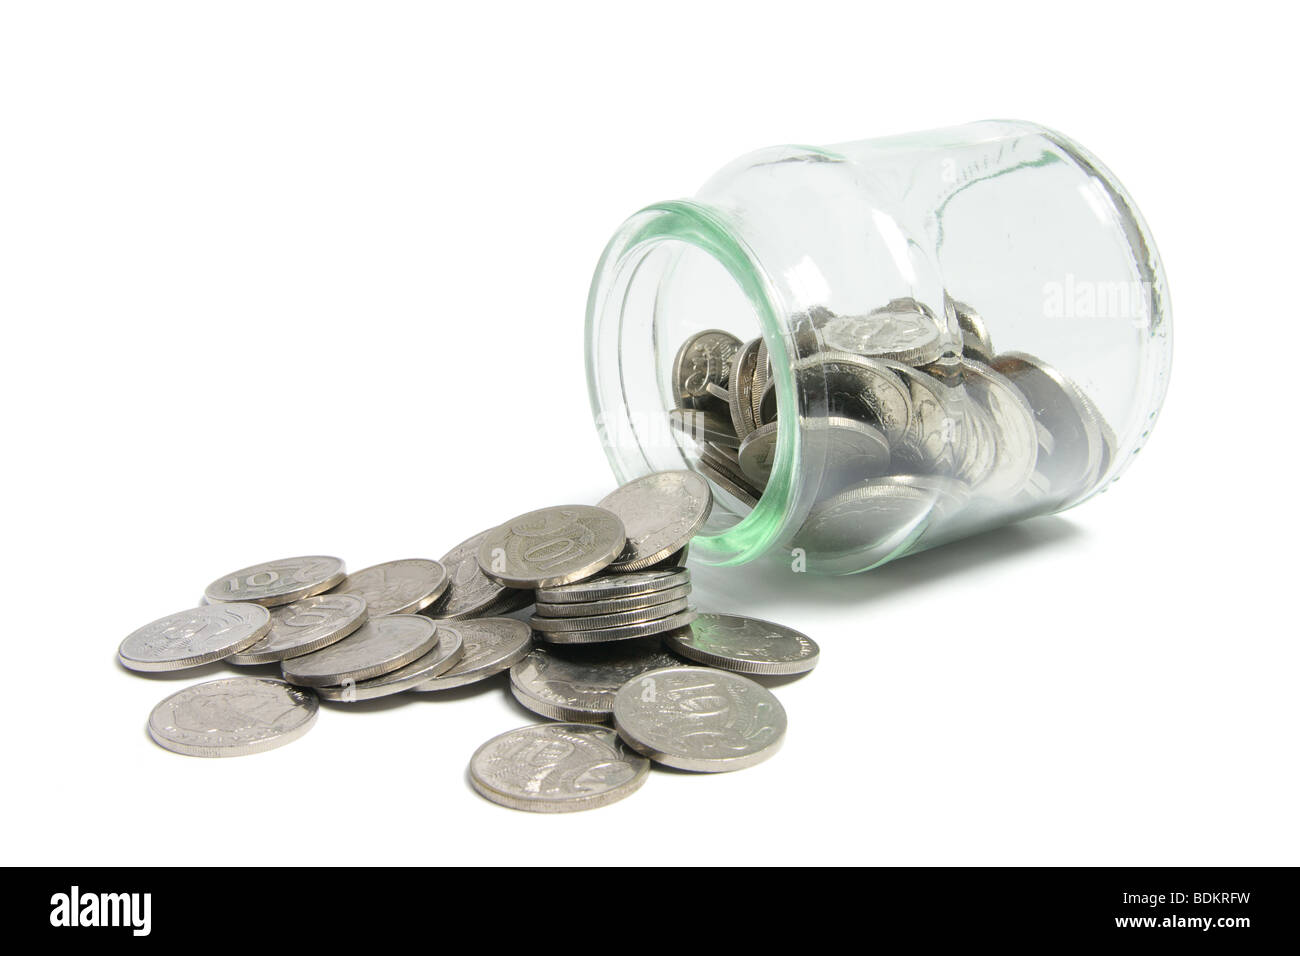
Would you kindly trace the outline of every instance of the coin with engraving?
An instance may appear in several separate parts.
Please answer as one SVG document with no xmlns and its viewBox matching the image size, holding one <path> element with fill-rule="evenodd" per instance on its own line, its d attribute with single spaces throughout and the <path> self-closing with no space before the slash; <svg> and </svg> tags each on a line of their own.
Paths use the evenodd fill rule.
<svg viewBox="0 0 1300 956">
<path fill-rule="evenodd" d="M 392 695 L 413 689 L 446 672 L 461 659 L 464 651 L 462 634 L 450 625 L 438 624 L 437 629 L 437 641 L 431 650 L 411 663 L 377 677 L 358 681 L 346 681 L 340 685 L 315 687 L 318 696 L 327 700 L 350 703 Z"/>
<path fill-rule="evenodd" d="M 904 468 L 949 475 L 954 473 L 964 452 L 964 432 L 965 420 L 962 408 L 962 397 L 951 388 L 932 376 L 904 364 L 891 361 L 881 361 L 908 387 L 912 408 L 910 425 L 894 448 L 895 463 Z"/>
<path fill-rule="evenodd" d="M 547 618 L 581 618 L 643 609 L 662 605 L 688 596 L 691 590 L 689 584 L 661 591 L 601 601 L 560 603 L 536 602 L 536 616 Z"/>
<path fill-rule="evenodd" d="M 966 303 L 956 300 L 951 301 L 962 336 L 964 356 L 990 365 L 996 354 L 986 325 L 979 313 Z"/>
<path fill-rule="evenodd" d="M 681 664 L 681 660 L 667 650 L 657 637 L 592 646 L 537 646 L 510 670 L 511 691 L 523 706 L 543 716 L 559 721 L 605 722 L 611 717 L 614 695 L 623 684 L 644 672 Z"/>
<path fill-rule="evenodd" d="M 624 550 L 610 567 L 611 571 L 635 571 L 660 562 L 685 547 L 706 521 L 712 508 L 712 493 L 707 481 L 695 472 L 682 470 L 652 473 L 624 484 L 603 498 L 597 505 L 619 516 L 628 538 Z"/>
<path fill-rule="evenodd" d="M 742 439 L 756 427 L 753 396 L 759 349 L 762 344 L 762 338 L 755 338 L 744 344 L 733 356 L 729 382 L 729 407 L 733 428 L 738 438 Z"/>
<path fill-rule="evenodd" d="M 533 615 L 529 622 L 534 629 L 542 633 L 548 639 L 560 639 L 551 636 L 564 632 L 587 631 L 646 623 L 685 611 L 688 605 L 688 599 L 684 597 L 663 603 L 638 609 L 587 617 L 550 617 L 538 614 Z"/>
<path fill-rule="evenodd" d="M 437 625 L 429 618 L 412 614 L 392 614 L 383 617 L 372 618 L 346 638 L 319 651 L 283 661 L 281 665 L 285 679 L 296 684 L 311 686 L 325 686 L 365 680 L 399 669 L 431 651 L 437 643 Z"/>
<path fill-rule="evenodd" d="M 878 360 L 843 352 L 826 352 L 798 361 L 793 368 L 808 407 L 818 409 L 824 407 L 832 414 L 852 418 L 878 427 L 886 436 L 892 446 L 900 441 L 909 428 L 913 412 L 909 390 L 891 369 Z"/>
<path fill-rule="evenodd" d="M 254 603 L 268 606 L 286 604 L 330 590 L 343 580 L 346 572 L 344 562 L 336 557 L 324 556 L 302 556 L 257 564 L 230 573 L 209 584 L 203 595 L 209 603 L 230 602 Z"/>
<path fill-rule="evenodd" d="M 565 505 L 541 509 L 518 516 L 486 534 L 480 543 L 477 560 L 484 574 L 504 585 L 519 588 L 538 588 L 570 583 L 590 577 L 606 568 L 622 553 L 627 539 L 622 519 L 606 509 L 584 505 Z"/>
<path fill-rule="evenodd" d="M 851 353 L 876 358 L 890 359 L 912 365 L 922 365 L 935 360 L 943 353 L 943 330 L 930 309 L 913 299 L 902 299 L 893 301 L 886 307 L 866 315 L 839 315 L 829 320 L 820 331 L 826 350 Z"/>
<path fill-rule="evenodd" d="M 472 786 L 482 797 L 506 807 L 533 812 L 564 812 L 594 809 L 616 802 L 639 789 L 649 774 L 649 760 L 629 750 L 612 730 L 588 723 L 545 723 L 507 732 L 483 744 L 471 758 L 469 772 Z"/>
<path fill-rule="evenodd" d="M 532 631 L 526 623 L 512 618 L 491 617 L 437 624 L 440 631 L 453 630 L 461 635 L 463 643 L 462 656 L 451 668 L 440 675 L 413 688 L 414 692 L 432 692 L 451 689 L 479 682 L 503 672 L 526 655 L 532 647 Z"/>
<path fill-rule="evenodd" d="M 599 643 L 626 640 L 665 633 L 688 624 L 696 618 L 695 609 L 689 608 L 683 611 L 643 623 L 638 623 L 576 631 L 536 631 L 536 637 L 548 643 L 579 644 Z"/>
<path fill-rule="evenodd" d="M 118 657 L 123 666 L 134 671 L 157 672 L 185 669 L 221 660 L 257 642 L 268 633 L 272 625 L 270 612 L 263 605 L 236 603 L 206 605 L 169 615 L 144 626 L 131 633 L 119 644 Z"/>
<path fill-rule="evenodd" d="M 348 594 L 323 594 L 271 609 L 271 629 L 261 640 L 228 658 L 229 663 L 242 666 L 277 662 L 290 657 L 301 656 L 326 647 L 346 637 L 363 624 L 367 618 L 366 604 L 362 598 Z"/>
<path fill-rule="evenodd" d="M 680 408 L 669 410 L 668 415 L 670 426 L 697 441 L 709 441 L 733 448 L 738 446 L 740 439 L 735 433 L 731 423 L 720 415 L 711 411 Z"/>
<path fill-rule="evenodd" d="M 744 676 L 712 668 L 692 666 L 675 666 L 645 673 L 629 681 L 614 695 L 613 716 L 616 731 L 629 747 L 659 763 L 680 769 L 703 772 L 731 771 L 750 767 L 773 755 L 783 740 L 787 723 L 784 708 L 770 691 Z"/>
<path fill-rule="evenodd" d="M 671 589 L 690 584 L 690 572 L 684 568 L 604 575 L 573 584 L 553 587 L 539 588 L 535 591 L 537 601 L 544 603 L 582 603 L 607 600 Z"/>
<path fill-rule="evenodd" d="M 296 740 L 308 731 L 316 720 L 318 709 L 317 696 L 310 691 L 294 687 L 282 681 L 268 678 L 236 677 L 200 683 L 169 696 L 154 708 L 147 723 L 150 736 L 161 746 L 176 753 L 200 757 L 232 757 L 271 750 Z"/>
<path fill-rule="evenodd" d="M 1008 378 L 976 360 L 962 359 L 962 380 L 967 393 L 988 412 L 992 421 L 996 450 L 993 466 L 976 488 L 979 495 L 995 498 L 1012 498 L 1025 487 L 1037 465 L 1039 438 L 1033 411 L 1025 397 Z"/>
<path fill-rule="evenodd" d="M 1049 481 L 1052 495 L 1068 498 L 1092 486 L 1097 479 L 1106 449 L 1098 421 L 1086 404 L 1077 385 L 1059 371 L 1033 356 L 1022 352 L 1009 352 L 998 355 L 991 367 L 1009 380 L 1026 398 L 1035 418 L 1051 436 L 1050 448 L 1040 447 L 1036 468 Z"/>
<path fill-rule="evenodd" d="M 691 625 L 673 632 L 666 639 L 667 646 L 682 656 L 709 666 L 739 673 L 759 675 L 792 675 L 811 671 L 819 661 L 819 646 L 810 638 L 796 630 L 763 620 L 728 614 L 706 613 L 699 615 Z"/>
<path fill-rule="evenodd" d="M 890 468 L 891 454 L 888 440 L 879 428 L 851 418 L 832 415 L 828 417 L 803 420 L 801 424 L 805 468 L 819 468 L 821 473 L 819 492 L 823 497 L 857 481 L 886 472 Z M 741 467 L 758 474 L 771 465 L 765 452 L 756 460 L 757 449 L 751 449 L 748 459 L 743 446 L 741 452 Z M 747 438 L 747 442 L 762 434 L 770 435 L 774 447 L 776 423 L 764 426 Z"/>
<path fill-rule="evenodd" d="M 372 566 L 349 574 L 334 592 L 352 594 L 364 599 L 371 619 L 393 614 L 410 614 L 418 612 L 435 602 L 449 586 L 450 578 L 446 568 L 440 562 L 429 559 L 415 558 L 395 560 Z"/>
<path fill-rule="evenodd" d="M 771 379 L 771 368 L 769 350 L 765 339 L 760 341 L 755 363 L 753 379 L 750 389 L 751 399 L 751 420 L 756 428 L 763 423 L 761 417 L 761 403 L 763 394 Z"/>
<path fill-rule="evenodd" d="M 732 358 L 741 345 L 741 340 L 726 331 L 710 329 L 692 335 L 682 344 L 675 357 L 672 372 L 672 384 L 677 405 L 682 405 L 685 398 L 701 398 L 711 394 L 710 385 L 723 389 L 727 388 Z"/>
<path fill-rule="evenodd" d="M 438 620 L 453 620 L 493 613 L 503 607 L 525 606 L 532 601 L 529 595 L 504 586 L 483 574 L 477 559 L 479 546 L 489 531 L 484 531 L 462 542 L 442 557 L 440 562 L 447 570 L 449 584 L 443 596 L 421 612 Z"/>
</svg>

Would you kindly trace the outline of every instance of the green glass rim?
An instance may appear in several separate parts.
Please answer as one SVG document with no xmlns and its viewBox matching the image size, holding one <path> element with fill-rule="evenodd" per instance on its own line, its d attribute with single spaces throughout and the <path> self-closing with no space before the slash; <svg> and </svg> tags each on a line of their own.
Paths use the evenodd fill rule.
<svg viewBox="0 0 1300 956">
<path fill-rule="evenodd" d="M 793 370 L 782 319 L 786 312 L 773 284 L 753 252 L 716 210 L 685 199 L 653 204 L 633 215 L 608 244 L 597 267 L 588 300 L 585 335 L 589 399 L 599 428 L 603 412 L 595 369 L 597 325 L 608 308 L 622 308 L 622 304 L 606 302 L 606 288 L 618 285 L 603 280 L 636 268 L 653 247 L 667 241 L 685 242 L 705 252 L 724 268 L 752 306 L 768 349 L 776 384 L 778 408 L 798 410 Z M 756 506 L 734 526 L 716 534 L 698 534 L 691 541 L 691 558 L 709 565 L 730 566 L 748 563 L 768 551 L 783 533 L 790 518 L 790 505 L 795 493 L 800 457 L 796 411 L 778 417 L 776 454 L 770 478 Z M 613 442 L 604 441 L 604 451 L 618 482 L 624 483 L 640 476 L 629 471 Z"/>
</svg>

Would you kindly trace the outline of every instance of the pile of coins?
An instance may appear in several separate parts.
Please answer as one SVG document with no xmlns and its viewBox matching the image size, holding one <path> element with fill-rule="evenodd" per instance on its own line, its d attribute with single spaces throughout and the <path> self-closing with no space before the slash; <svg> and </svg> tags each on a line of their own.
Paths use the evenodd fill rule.
<svg viewBox="0 0 1300 956">
<path fill-rule="evenodd" d="M 1115 434 L 1084 390 L 1047 364 L 1023 352 L 996 353 L 982 316 L 966 304 L 947 298 L 942 320 L 916 299 L 901 297 L 866 315 L 840 315 L 820 306 L 792 317 L 794 363 L 788 370 L 807 413 L 799 422 L 806 470 L 820 468 L 817 500 L 794 543 L 822 554 L 869 555 L 895 546 L 890 536 L 924 519 L 935 526 L 1054 510 L 1090 492 L 1106 474 L 1117 450 Z M 692 460 L 722 492 L 737 515 L 756 507 L 775 464 L 779 415 L 776 376 L 763 338 L 745 342 L 725 331 L 707 330 L 688 337 L 677 352 L 670 378 L 676 407 L 667 415 L 673 428 L 694 440 Z"/>
<path fill-rule="evenodd" d="M 160 702 L 149 717 L 149 734 L 164 748 L 192 756 L 225 757 L 266 751 L 294 740 L 313 726 L 321 699 L 345 704 L 402 693 L 436 693 L 509 672 L 510 691 L 523 706 L 551 720 L 488 740 L 471 758 L 470 779 L 478 793 L 505 806 L 547 813 L 607 805 L 641 787 L 652 762 L 687 770 L 726 771 L 751 766 L 775 753 L 785 734 L 786 716 L 780 702 L 751 676 L 800 674 L 815 667 L 820 652 L 811 638 L 779 625 L 735 615 L 699 613 L 689 605 L 690 573 L 684 566 L 689 540 L 707 520 L 713 503 L 709 483 L 692 471 L 654 473 L 624 485 L 594 506 L 569 505 L 528 512 L 459 544 L 440 560 L 402 558 L 349 574 L 338 557 L 306 556 L 263 563 L 228 573 L 207 586 L 200 606 L 154 621 L 123 639 L 117 655 L 124 668 L 146 672 L 174 671 L 220 661 L 239 666 L 276 665 L 281 677 L 232 677 L 191 686 Z M 527 621 L 509 615 L 535 608 Z"/>
</svg>

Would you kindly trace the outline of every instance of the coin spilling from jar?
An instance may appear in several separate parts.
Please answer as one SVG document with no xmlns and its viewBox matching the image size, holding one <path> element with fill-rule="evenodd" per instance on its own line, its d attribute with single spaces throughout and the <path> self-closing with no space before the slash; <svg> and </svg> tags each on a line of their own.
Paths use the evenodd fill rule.
<svg viewBox="0 0 1300 956">
<path fill-rule="evenodd" d="M 232 676 L 200 683 L 170 695 L 155 707 L 147 723 L 150 736 L 163 748 L 190 756 L 225 757 L 268 751 L 300 738 L 314 725 L 321 699 L 345 705 L 393 695 L 433 694 L 501 677 L 518 703 L 547 720 L 493 737 L 471 756 L 469 774 L 475 791 L 497 804 L 529 811 L 562 812 L 603 807 L 639 790 L 654 764 L 705 773 L 752 767 L 777 752 L 786 731 L 784 707 L 758 679 L 807 673 L 818 663 L 818 645 L 799 631 L 746 616 L 698 612 L 690 602 L 689 542 L 710 516 L 714 498 L 709 483 L 694 471 L 652 473 L 621 486 L 596 505 L 564 505 L 527 512 L 460 543 L 440 559 L 399 559 L 350 573 L 339 558 L 317 555 L 275 560 L 233 571 L 207 586 L 200 606 L 153 621 L 124 638 L 117 653 L 122 667 L 141 672 L 176 671 L 220 661 L 238 667 L 276 665 L 280 676 Z"/>
<path fill-rule="evenodd" d="M 667 414 L 688 461 L 711 481 L 726 511 L 741 517 L 757 507 L 777 468 L 784 427 L 787 445 L 798 444 L 805 474 L 814 474 L 813 504 L 790 543 L 822 556 L 821 570 L 860 570 L 916 542 L 922 534 L 954 537 L 999 520 L 1059 509 L 1081 499 L 1103 481 L 1117 452 L 1116 436 L 1084 389 L 1042 360 L 1023 352 L 996 352 L 981 314 L 966 304 L 946 297 L 942 318 L 914 298 L 898 298 L 864 315 L 841 315 L 819 306 L 793 316 L 788 346 L 792 360 L 774 367 L 764 338 L 745 340 L 715 328 L 691 335 L 678 349 L 670 377 L 675 407 Z M 782 378 L 801 408 L 783 420 L 778 400 Z"/>
</svg>

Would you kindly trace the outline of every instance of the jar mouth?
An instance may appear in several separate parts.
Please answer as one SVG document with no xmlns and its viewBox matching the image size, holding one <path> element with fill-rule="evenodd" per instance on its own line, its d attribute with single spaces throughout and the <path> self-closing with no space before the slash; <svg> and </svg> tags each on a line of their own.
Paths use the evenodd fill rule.
<svg viewBox="0 0 1300 956">
<path fill-rule="evenodd" d="M 769 352 L 778 408 L 795 412 L 799 408 L 790 353 L 782 319 L 786 312 L 774 285 L 751 249 L 715 210 L 695 202 L 680 200 L 651 205 L 630 217 L 609 242 L 596 269 L 588 300 L 585 335 L 589 399 L 607 459 L 620 484 L 659 469 L 647 447 L 647 433 L 667 427 L 667 409 L 662 399 L 653 408 L 637 407 L 629 397 L 625 373 L 628 362 L 647 364 L 645 349 L 657 349 L 652 315 L 635 313 L 655 311 L 653 301 L 632 293 L 632 286 L 654 252 L 670 244 L 686 244 L 720 265 L 747 301 Z M 767 552 L 790 528 L 799 467 L 798 414 L 778 415 L 776 452 L 770 477 L 756 505 L 735 524 L 716 533 L 701 532 L 691 540 L 691 557 L 705 564 L 721 566 L 744 564 Z M 677 442 L 677 450 L 689 467 L 696 465 Z M 661 420 L 646 421 L 646 414 Z"/>
</svg>

